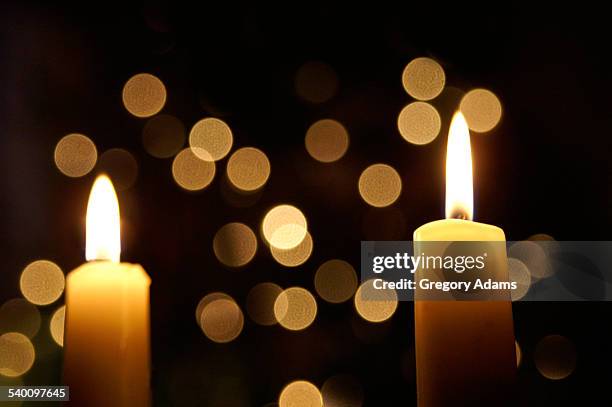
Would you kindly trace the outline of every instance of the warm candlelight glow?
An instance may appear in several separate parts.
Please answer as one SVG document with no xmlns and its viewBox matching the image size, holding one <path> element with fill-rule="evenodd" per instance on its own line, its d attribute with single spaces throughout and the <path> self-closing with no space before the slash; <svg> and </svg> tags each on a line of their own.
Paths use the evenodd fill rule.
<svg viewBox="0 0 612 407">
<path fill-rule="evenodd" d="M 118 200 L 111 180 L 106 175 L 101 175 L 95 181 L 91 191 L 88 203 L 86 219 L 86 258 L 88 261 L 97 260 L 106 260 L 119 263 L 120 259 L 120 220 Z"/>
<path fill-rule="evenodd" d="M 473 195 L 472 162 L 469 129 L 462 113 L 457 112 L 452 119 L 450 127 L 447 145 L 446 174 L 446 218 L 460 218 L 470 220 L 473 218 Z"/>
</svg>

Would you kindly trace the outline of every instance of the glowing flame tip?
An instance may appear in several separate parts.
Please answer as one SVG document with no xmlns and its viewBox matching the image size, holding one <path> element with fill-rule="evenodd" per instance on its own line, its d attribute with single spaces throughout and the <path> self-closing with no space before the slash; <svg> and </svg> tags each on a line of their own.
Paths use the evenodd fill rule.
<svg viewBox="0 0 612 407">
<path fill-rule="evenodd" d="M 449 131 L 447 146 L 446 171 L 446 218 L 460 218 L 468 220 L 472 220 L 473 216 L 473 188 L 472 161 L 469 129 L 465 118 L 461 112 L 457 112 L 453 117 Z"/>
<path fill-rule="evenodd" d="M 90 193 L 87 209 L 86 222 L 86 258 L 88 261 L 95 260 L 105 260 L 115 262 L 120 262 L 120 216 L 118 200 L 111 180 L 105 175 L 101 175 L 96 178 Z"/>
</svg>

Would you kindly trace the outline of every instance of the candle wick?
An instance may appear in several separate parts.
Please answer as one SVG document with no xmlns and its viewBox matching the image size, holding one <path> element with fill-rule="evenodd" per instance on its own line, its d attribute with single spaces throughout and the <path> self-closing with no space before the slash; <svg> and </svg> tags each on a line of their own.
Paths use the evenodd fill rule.
<svg viewBox="0 0 612 407">
<path fill-rule="evenodd" d="M 452 212 L 450 218 L 455 219 L 468 220 L 468 216 L 466 212 L 461 210 L 456 210 Z"/>
</svg>

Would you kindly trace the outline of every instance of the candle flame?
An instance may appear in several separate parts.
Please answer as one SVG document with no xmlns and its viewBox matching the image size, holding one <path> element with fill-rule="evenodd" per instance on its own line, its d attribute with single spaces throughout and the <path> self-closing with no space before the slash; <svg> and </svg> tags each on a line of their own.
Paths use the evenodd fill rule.
<svg viewBox="0 0 612 407">
<path fill-rule="evenodd" d="M 106 175 L 100 175 L 96 179 L 92 187 L 88 202 L 86 220 L 86 258 L 88 261 L 95 260 L 105 260 L 113 262 L 120 262 L 120 218 L 119 205 L 115 190 L 111 181 Z"/>
<path fill-rule="evenodd" d="M 447 146 L 446 171 L 446 218 L 460 218 L 468 220 L 472 220 L 473 216 L 473 193 L 472 162 L 469 130 L 465 118 L 461 112 L 456 112 L 452 120 L 449 131 Z"/>
</svg>

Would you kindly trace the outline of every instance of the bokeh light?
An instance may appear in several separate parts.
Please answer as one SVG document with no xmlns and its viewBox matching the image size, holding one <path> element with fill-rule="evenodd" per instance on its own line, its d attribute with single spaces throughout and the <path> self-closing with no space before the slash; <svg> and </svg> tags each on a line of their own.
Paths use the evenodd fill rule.
<svg viewBox="0 0 612 407">
<path fill-rule="evenodd" d="M 257 250 L 257 238 L 254 232 L 246 225 L 242 223 L 234 222 L 225 225 L 216 232 L 213 241 L 213 250 L 218 260 L 225 265 L 231 267 L 240 267 L 245 265 L 253 259 Z"/>
<path fill-rule="evenodd" d="M 566 338 L 560 335 L 550 335 L 543 338 L 536 346 L 534 354 L 535 365 L 538 371 L 545 377 L 552 380 L 560 380 L 566 378 L 574 371 L 576 364 L 576 351 L 572 342 Z"/>
<path fill-rule="evenodd" d="M 264 238 L 270 245 L 279 249 L 287 250 L 296 247 L 303 241 L 307 234 L 307 223 L 306 218 L 302 212 L 294 206 L 285 204 L 276 206 L 267 212 L 262 223 L 262 231 Z"/>
<path fill-rule="evenodd" d="M 63 346 L 64 336 L 65 309 L 65 305 L 62 305 L 54 312 L 50 320 L 49 329 L 51 335 L 53 339 L 58 345 Z"/>
<path fill-rule="evenodd" d="M 135 75 L 128 80 L 124 86 L 122 94 L 123 103 L 126 109 L 133 115 L 140 118 L 144 118 L 152 116 L 160 112 L 165 104 L 167 96 L 166 89 L 162 81 L 155 76 L 147 73 L 141 73 Z"/>
<path fill-rule="evenodd" d="M 216 118 L 206 118 L 195 123 L 190 132 L 189 137 L 189 143 L 199 157 L 204 160 L 218 161 L 228 154 L 233 144 L 233 137 L 230 127 L 223 121 Z"/>
<path fill-rule="evenodd" d="M 278 403 L 279 407 L 323 407 L 323 398 L 318 388 L 313 384 L 307 381 L 299 380 L 300 381 L 295 381 L 287 385 L 281 392 Z"/>
<path fill-rule="evenodd" d="M 255 191 L 262 187 L 267 181 L 270 175 L 271 169 L 270 162 L 266 155 L 261 150 L 251 147 L 246 147 L 236 150 L 230 157 L 227 164 L 227 175 L 230 183 L 240 191 L 249 192 Z"/>
<path fill-rule="evenodd" d="M 321 389 L 323 401 L 325 407 L 361 407 L 363 403 L 363 390 L 358 380 L 352 376 L 343 374 L 333 376 L 325 381 Z"/>
<path fill-rule="evenodd" d="M 367 321 L 378 323 L 389 319 L 396 311 L 398 304 L 398 299 L 396 291 L 390 289 L 382 290 L 377 290 L 374 286 L 374 280 L 370 279 L 361 284 L 355 294 L 354 301 L 355 309 L 360 316 Z"/>
<path fill-rule="evenodd" d="M 177 118 L 171 115 L 165 114 L 161 114 L 155 116 L 148 120 L 143 129 L 142 139 L 145 150 L 151 155 L 157 158 L 168 158 L 173 156 L 179 152 L 183 147 L 185 143 L 185 128 L 182 122 Z"/>
<path fill-rule="evenodd" d="M 412 102 L 402 109 L 398 117 L 397 124 L 400 135 L 408 142 L 417 145 L 423 145 L 433 142 L 440 132 L 441 126 L 441 119 L 437 109 L 430 104 L 425 102 Z"/>
<path fill-rule="evenodd" d="M 53 303 L 60 297 L 63 292 L 65 284 L 65 279 L 62 271 L 59 266 L 52 262 L 47 260 L 37 260 L 27 265 L 21 273 L 20 282 L 20 288 L 23 295 L 27 300 L 37 305 L 47 305 Z"/>
<path fill-rule="evenodd" d="M 430 100 L 438 96 L 444 88 L 445 82 L 445 74 L 443 69 L 438 62 L 430 58 L 425 57 L 421 57 L 413 60 L 406 66 L 402 74 L 402 81 L 404 88 L 409 95 L 418 100 Z"/>
<path fill-rule="evenodd" d="M 338 87 L 338 79 L 336 73 L 332 67 L 325 63 L 318 61 L 311 61 L 302 65 L 297 71 L 295 81 L 295 87 L 297 95 L 304 100 L 313 103 L 322 103 L 329 100 L 336 94 Z"/>
<path fill-rule="evenodd" d="M 274 246 L 270 246 L 270 250 L 273 258 L 280 264 L 287 267 L 296 267 L 301 265 L 306 262 L 312 253 L 313 249 L 313 240 L 311 235 L 308 231 L 303 240 L 296 247 L 289 249 L 281 249 Z"/>
<path fill-rule="evenodd" d="M 508 250 L 508 256 L 520 260 L 528 269 L 531 276 L 532 280 L 536 281 L 551 275 L 553 270 L 545 250 L 537 243 L 533 241 L 519 241 L 511 245 Z"/>
<path fill-rule="evenodd" d="M 216 171 L 213 159 L 205 160 L 199 158 L 207 154 L 205 150 L 193 148 L 186 148 L 175 156 L 172 166 L 172 172 L 175 182 L 184 189 L 190 191 L 195 191 L 205 189 L 212 181 Z M 197 155 L 195 151 L 197 149 Z"/>
<path fill-rule="evenodd" d="M 256 284 L 249 292 L 246 301 L 246 307 L 249 317 L 255 322 L 260 325 L 267 326 L 274 325 L 278 322 L 274 313 L 274 305 L 278 296 L 283 291 L 281 287 L 276 284 L 269 282 Z"/>
<path fill-rule="evenodd" d="M 100 172 L 107 174 L 112 181 L 115 188 L 120 191 L 126 190 L 133 186 L 136 181 L 138 174 L 138 164 L 134 156 L 127 150 L 119 148 L 114 148 L 106 151 L 99 157 L 98 166 Z"/>
<path fill-rule="evenodd" d="M 473 89 L 464 95 L 460 103 L 460 110 L 463 114 L 470 129 L 476 132 L 487 132 L 493 129 L 500 121 L 502 114 L 502 107 L 500 101 L 494 93 L 485 89 Z"/>
<path fill-rule="evenodd" d="M 244 317 L 240 308 L 234 300 L 230 298 L 220 298 L 212 301 L 203 308 L 200 322 L 201 328 L 205 335 L 211 340 L 218 343 L 226 343 L 231 341 L 238 337 L 242 330 L 244 325 Z"/>
<path fill-rule="evenodd" d="M 400 195 L 402 188 L 401 178 L 396 170 L 390 166 L 385 164 L 375 164 L 366 168 L 359 177 L 358 186 L 359 192 L 363 200 L 370 205 L 376 207 L 385 207 L 390 205 L 396 201 Z"/>
<path fill-rule="evenodd" d="M 35 350 L 30 340 L 23 334 L 15 332 L 9 332 L 0 336 L 0 374 L 9 377 L 15 377 L 20 376 L 29 371 L 33 364 L 35 359 Z"/>
<path fill-rule="evenodd" d="M 19 332 L 31 338 L 37 334 L 40 328 L 41 322 L 41 316 L 39 311 L 36 306 L 22 298 L 16 298 L 6 301 L 0 308 L 0 334 L 10 332 Z"/>
<path fill-rule="evenodd" d="M 340 303 L 346 301 L 351 298 L 357 289 L 358 279 L 354 268 L 347 261 L 336 259 L 332 259 L 322 264 L 315 273 L 314 282 L 315 288 L 319 296 L 329 303 Z"/>
<path fill-rule="evenodd" d="M 54 150 L 54 160 L 57 167 L 64 175 L 71 177 L 80 177 L 89 173 L 95 166 L 97 159 L 97 150 L 95 145 L 91 139 L 81 134 L 70 134 L 60 139 Z"/>
<path fill-rule="evenodd" d="M 206 306 L 215 300 L 220 299 L 227 299 L 232 300 L 232 297 L 222 292 L 214 292 L 206 295 L 199 301 L 196 307 L 195 314 L 196 321 L 199 327 L 201 323 L 202 312 Z"/>
<path fill-rule="evenodd" d="M 349 136 L 347 131 L 344 126 L 335 120 L 329 119 L 324 119 L 318 121 L 311 125 L 306 134 L 305 141 L 305 146 L 308 153 L 315 159 L 321 162 L 328 163 L 336 161 L 343 157 L 347 150 L 349 145 Z"/>
<path fill-rule="evenodd" d="M 530 287 L 531 283 L 531 276 L 529 270 L 525 264 L 521 261 L 515 258 L 509 257 L 508 260 L 508 268 L 509 282 L 517 282 L 517 288 L 510 291 L 512 301 L 517 301 L 523 298 L 527 293 Z"/>
<path fill-rule="evenodd" d="M 300 287 L 291 287 L 280 293 L 276 299 L 274 305 L 274 313 L 277 320 L 280 325 L 289 330 L 302 330 L 311 325 L 315 318 L 317 313 L 317 307 L 316 300 L 308 290 Z"/>
</svg>

